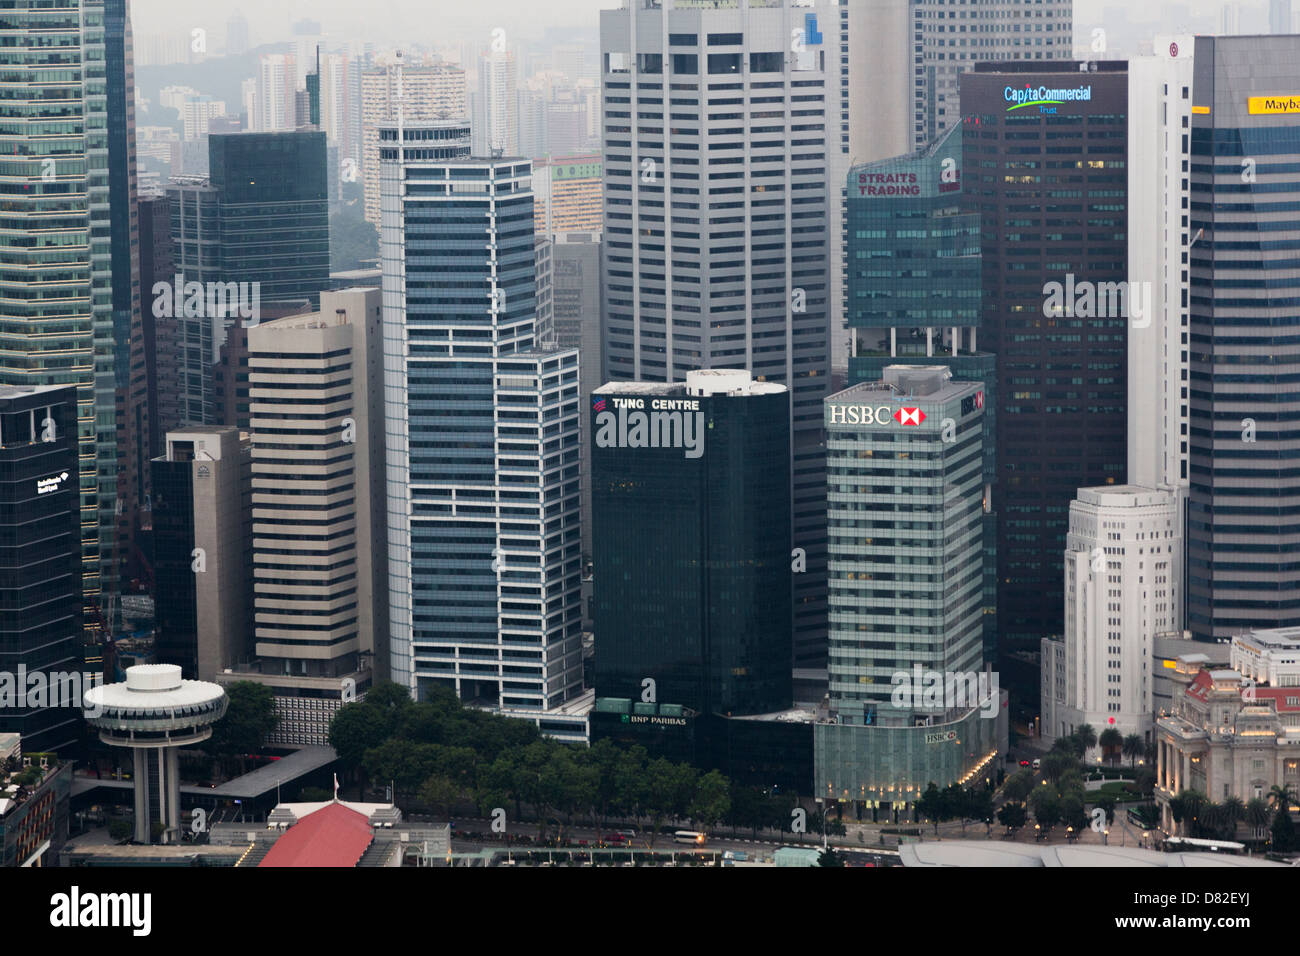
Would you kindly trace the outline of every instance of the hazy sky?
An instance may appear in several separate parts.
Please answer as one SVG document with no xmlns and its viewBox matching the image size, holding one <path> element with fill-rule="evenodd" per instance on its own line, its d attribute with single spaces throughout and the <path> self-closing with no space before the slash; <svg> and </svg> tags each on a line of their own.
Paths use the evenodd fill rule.
<svg viewBox="0 0 1300 956">
<path fill-rule="evenodd" d="M 599 9 L 619 7 L 621 0 L 259 0 L 132 0 L 134 28 L 141 35 L 177 30 L 187 34 L 197 26 L 224 36 L 226 19 L 237 9 L 249 19 L 255 43 L 289 39 L 291 22 L 305 18 L 320 19 L 330 40 L 365 39 L 379 43 L 407 41 L 435 47 L 502 26 L 526 39 L 541 37 L 543 29 L 576 25 L 589 33 L 597 29 Z M 1074 0 L 1076 37 L 1087 36 L 1092 27 L 1106 24 L 1106 10 L 1125 10 L 1131 20 L 1148 20 L 1164 10 L 1189 9 L 1195 14 L 1218 16 L 1224 4 L 1218 0 L 1188 0 L 1180 3 L 1134 4 L 1129 0 Z M 1248 22 L 1267 8 L 1264 0 L 1239 2 Z"/>
</svg>

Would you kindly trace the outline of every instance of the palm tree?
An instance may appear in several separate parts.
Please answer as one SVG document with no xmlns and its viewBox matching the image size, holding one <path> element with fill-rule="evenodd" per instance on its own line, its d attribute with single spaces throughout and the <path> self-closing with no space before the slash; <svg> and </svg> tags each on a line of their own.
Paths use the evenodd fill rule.
<svg viewBox="0 0 1300 956">
<path fill-rule="evenodd" d="M 1118 762 L 1124 738 L 1121 732 L 1117 728 L 1110 727 L 1102 731 L 1098 739 L 1103 751 L 1103 759 L 1112 763 Z"/>
<path fill-rule="evenodd" d="M 1124 739 L 1122 745 L 1122 751 L 1123 755 L 1130 758 L 1130 763 L 1131 767 L 1135 765 L 1137 757 L 1144 755 L 1145 745 L 1142 737 L 1137 734 L 1129 734 Z"/>
<path fill-rule="evenodd" d="M 1254 797 L 1244 806 L 1245 820 L 1251 829 L 1253 838 L 1257 840 L 1262 839 L 1262 831 L 1268 826 L 1271 816 L 1268 804 L 1263 798 Z"/>
<path fill-rule="evenodd" d="M 1291 805 L 1295 802 L 1295 795 L 1291 790 L 1289 785 L 1283 784 L 1272 786 L 1269 792 L 1269 800 L 1276 810 L 1279 808 L 1289 813 Z"/>
<path fill-rule="evenodd" d="M 1094 729 L 1090 725 L 1085 723 L 1080 725 L 1074 732 L 1074 736 L 1082 747 L 1085 754 L 1090 749 L 1097 744 L 1097 735 Z"/>
<path fill-rule="evenodd" d="M 1237 826 L 1246 817 L 1246 808 L 1241 798 L 1234 795 L 1225 799 L 1221 805 L 1223 814 L 1223 821 L 1226 839 L 1235 839 Z"/>
</svg>

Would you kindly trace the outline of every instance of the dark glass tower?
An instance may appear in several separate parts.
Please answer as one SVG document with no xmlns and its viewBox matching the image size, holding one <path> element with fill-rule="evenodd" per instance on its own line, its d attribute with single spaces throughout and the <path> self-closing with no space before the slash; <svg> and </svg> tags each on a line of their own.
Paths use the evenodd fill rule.
<svg viewBox="0 0 1300 956">
<path fill-rule="evenodd" d="M 1191 135 L 1189 240 L 1183 255 L 1190 261 L 1189 452 L 1189 494 L 1187 540 L 1188 627 L 1199 640 L 1222 640 L 1249 629 L 1300 626 L 1300 373 L 1300 278 L 1296 270 L 1300 238 L 1300 125 L 1293 96 L 1300 87 L 1300 38 L 1294 36 L 1196 37 Z"/>
<path fill-rule="evenodd" d="M 996 403 L 998 629 L 1001 652 L 1033 644 L 1063 628 L 1063 559 L 1070 504 L 1078 488 L 1123 483 L 1127 466 L 1126 419 L 1127 317 L 1117 309 L 1056 309 L 1048 295 L 1050 282 L 1072 290 L 1127 281 L 1127 74 L 1124 62 L 1079 62 L 981 64 L 962 78 L 964 205 L 981 216 L 983 292 L 980 344 L 996 355 L 997 371 L 988 388 Z"/>
<path fill-rule="evenodd" d="M 81 672 L 82 599 L 78 485 L 77 394 L 73 386 L 24 388 L 0 385 L 0 669 L 26 688 L 32 685 L 18 676 L 23 672 Z M 79 740 L 79 708 L 31 707 L 6 699 L 0 705 L 0 731 L 22 733 L 25 752 L 56 751 Z"/>
<path fill-rule="evenodd" d="M 209 136 L 209 183 L 219 194 L 221 278 L 227 282 L 259 282 L 261 304 L 306 298 L 318 309 L 320 291 L 329 288 L 328 178 L 326 164 L 326 133 L 318 131 L 218 134 Z"/>
<path fill-rule="evenodd" d="M 791 706 L 789 617 L 792 588 L 790 560 L 788 391 L 781 385 L 751 382 L 748 371 L 689 371 L 685 384 L 620 383 L 605 385 L 593 393 L 592 442 L 596 654 L 595 687 L 598 697 L 686 706 L 701 714 L 763 714 Z M 637 415 L 646 415 L 647 432 L 638 437 Z"/>
</svg>

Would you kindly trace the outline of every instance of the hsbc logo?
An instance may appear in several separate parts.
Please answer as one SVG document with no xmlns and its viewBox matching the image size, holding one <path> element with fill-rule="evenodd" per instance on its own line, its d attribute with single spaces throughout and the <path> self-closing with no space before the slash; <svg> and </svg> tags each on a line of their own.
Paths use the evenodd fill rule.
<svg viewBox="0 0 1300 956">
<path fill-rule="evenodd" d="M 829 424 L 868 425 L 887 425 L 892 420 L 902 425 L 916 426 L 924 422 L 928 416 L 919 408 L 903 408 L 893 409 L 888 405 L 873 406 L 865 405 L 831 405 Z"/>
</svg>

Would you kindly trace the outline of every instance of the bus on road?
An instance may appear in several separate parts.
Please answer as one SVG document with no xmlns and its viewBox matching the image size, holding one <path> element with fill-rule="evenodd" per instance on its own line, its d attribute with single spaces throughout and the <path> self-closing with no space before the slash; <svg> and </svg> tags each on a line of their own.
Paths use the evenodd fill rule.
<svg viewBox="0 0 1300 956">
<path fill-rule="evenodd" d="M 688 844 L 698 846 L 703 846 L 706 841 L 705 834 L 697 831 L 679 830 L 674 833 L 674 842 L 681 844 Z"/>
</svg>

